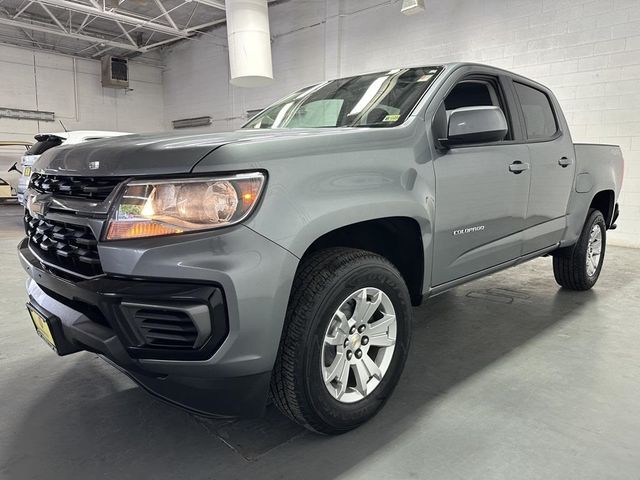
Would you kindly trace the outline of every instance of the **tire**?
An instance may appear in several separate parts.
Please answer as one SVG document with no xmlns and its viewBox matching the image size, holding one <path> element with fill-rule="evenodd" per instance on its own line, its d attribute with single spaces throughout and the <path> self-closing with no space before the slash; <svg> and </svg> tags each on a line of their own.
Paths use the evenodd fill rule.
<svg viewBox="0 0 640 480">
<path fill-rule="evenodd" d="M 295 277 L 288 307 L 277 360 L 274 367 L 271 385 L 271 396 L 279 410 L 294 421 L 312 431 L 325 434 L 340 434 L 357 427 L 371 418 L 380 410 L 393 391 L 402 372 L 410 344 L 411 310 L 409 293 L 401 275 L 395 267 L 383 257 L 370 252 L 348 248 L 329 248 L 315 253 L 304 259 Z M 365 306 L 370 302 L 379 304 L 369 323 L 359 323 L 357 334 L 352 331 L 355 325 L 346 324 L 366 315 L 369 310 L 361 306 L 358 315 L 354 307 L 349 318 L 349 309 L 361 302 Z M 368 381 L 358 380 L 356 374 L 363 371 L 362 364 L 374 370 L 370 363 L 380 361 L 379 372 L 381 378 L 372 375 Z M 392 309 L 395 314 L 395 344 L 385 347 L 373 345 L 380 342 L 391 343 L 392 329 L 388 314 Z M 341 373 L 330 383 L 324 383 L 333 367 L 339 360 L 343 362 Z M 335 347 L 325 342 L 335 340 Z M 385 319 L 385 325 L 374 323 Z M 367 334 L 372 334 L 371 339 L 364 340 Z M 343 330 L 353 332 L 345 336 Z"/>
<path fill-rule="evenodd" d="M 570 290 L 583 291 L 591 289 L 598 280 L 604 260 L 606 247 L 606 225 L 602 213 L 598 210 L 591 209 L 580 236 L 576 244 L 559 250 L 553 256 L 553 269 L 556 282 L 561 286 Z M 596 262 L 586 265 L 590 254 L 590 238 L 595 228 L 600 230 L 600 253 Z M 591 248 L 597 249 L 597 241 Z"/>
</svg>

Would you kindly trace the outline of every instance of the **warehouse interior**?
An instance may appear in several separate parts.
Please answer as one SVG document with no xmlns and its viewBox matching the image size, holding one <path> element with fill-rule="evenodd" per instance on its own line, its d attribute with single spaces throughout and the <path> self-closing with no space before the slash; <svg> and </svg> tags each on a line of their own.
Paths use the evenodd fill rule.
<svg viewBox="0 0 640 480">
<path fill-rule="evenodd" d="M 640 1 L 629 0 L 263 0 L 269 28 L 262 49 L 247 55 L 244 61 L 262 71 L 242 77 L 233 51 L 234 34 L 256 26 L 236 25 L 231 16 L 233 0 L 147 0 L 0 0 L 0 178 L 10 194 L 0 200 L 0 254 L 3 274 L 0 289 L 0 479 L 73 478 L 299 478 L 318 479 L 501 478 L 638 478 L 640 467 L 640 352 L 640 299 L 640 113 Z M 598 284 L 587 292 L 573 292 L 556 285 L 549 255 L 453 288 L 412 308 L 412 340 L 406 365 L 395 392 L 377 416 L 358 428 L 338 436 L 321 436 L 303 429 L 270 404 L 261 418 L 211 418 L 188 412 L 155 398 L 95 352 L 84 351 L 59 358 L 37 336 L 26 309 L 26 275 L 15 248 L 25 235 L 24 208 L 14 195 L 15 171 L 6 173 L 40 134 L 73 131 L 183 134 L 185 126 L 202 135 L 239 130 L 252 116 L 294 91 L 329 80 L 402 67 L 439 65 L 454 62 L 482 63 L 522 75 L 548 87 L 557 97 L 575 143 L 618 145 L 624 159 L 624 180 L 617 201 L 620 213 L 616 228 L 607 231 L 607 255 Z M 126 86 L 116 69 L 125 62 Z"/>
<path fill-rule="evenodd" d="M 55 112 L 67 129 L 116 130 L 130 132 L 169 131 L 174 120 L 207 116 L 212 120 L 205 130 L 224 131 L 238 128 L 247 120 L 248 112 L 256 112 L 295 90 L 325 79 L 336 78 L 398 65 L 464 61 L 486 63 L 537 79 L 553 90 L 561 103 L 575 142 L 610 143 L 622 146 L 627 162 L 621 205 L 628 205 L 625 223 L 611 240 L 621 245 L 637 247 L 640 220 L 636 165 L 639 148 L 637 114 L 640 41 L 638 37 L 639 7 L 634 0 L 576 1 L 499 0 L 476 2 L 430 2 L 424 14 L 402 15 L 399 1 L 279 1 L 270 2 L 269 15 L 274 81 L 267 86 L 251 89 L 233 86 L 229 81 L 227 35 L 221 10 L 199 2 L 188 2 L 169 14 L 196 9 L 198 17 L 189 24 L 219 23 L 201 33 L 134 56 L 130 61 L 130 91 L 101 88 L 99 58 L 106 46 L 37 31 L 24 31 L 1 21 L 0 60 L 4 74 L 0 94 L 4 100 L 3 106 Z M 35 121 L 0 118 L 0 132 L 14 139 L 33 140 L 33 135 L 44 129 L 58 126 Z M 2 7 L 14 15 L 29 4 L 22 16 L 32 12 L 42 21 L 48 21 L 38 2 L 3 1 Z M 142 15 L 157 22 L 165 22 L 160 10 L 150 2 Z M 113 36 L 123 42 L 124 35 L 117 25 L 104 19 Z M 41 49 L 28 36 L 44 39 Z M 60 15 L 70 12 L 54 7 L 48 9 Z M 181 2 L 161 2 L 171 9 Z M 179 18 L 186 24 L 190 17 L 185 12 Z M 154 31 L 142 33 L 145 43 Z M 128 50 L 111 49 L 116 55 Z M 85 16 L 76 12 L 78 22 Z"/>
</svg>

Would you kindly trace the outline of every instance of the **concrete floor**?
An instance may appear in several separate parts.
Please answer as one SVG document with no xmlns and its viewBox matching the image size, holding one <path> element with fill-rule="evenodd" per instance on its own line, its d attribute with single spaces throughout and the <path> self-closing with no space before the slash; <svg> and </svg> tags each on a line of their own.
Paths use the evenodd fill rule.
<svg viewBox="0 0 640 480">
<path fill-rule="evenodd" d="M 200 418 L 155 400 L 95 355 L 82 353 L 58 359 L 35 334 L 25 311 L 24 275 L 13 252 L 21 233 L 19 210 L 3 206 L 0 213 L 0 479 L 187 479 L 268 478 L 341 479 L 474 478 L 497 479 L 640 479 L 640 471 L 640 250 L 610 248 L 600 281 L 594 290 L 582 294 L 559 290 L 553 279 L 550 259 L 541 259 L 452 290 L 415 309 L 414 339 L 405 372 L 392 399 L 373 422 L 340 437 L 321 437 L 305 432 L 273 410 L 262 420 L 217 421 Z"/>
</svg>

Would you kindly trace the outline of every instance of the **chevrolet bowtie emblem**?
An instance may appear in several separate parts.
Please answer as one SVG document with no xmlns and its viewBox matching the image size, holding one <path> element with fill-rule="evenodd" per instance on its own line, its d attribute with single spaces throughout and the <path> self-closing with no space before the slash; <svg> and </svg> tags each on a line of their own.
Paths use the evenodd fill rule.
<svg viewBox="0 0 640 480">
<path fill-rule="evenodd" d="M 99 169 L 100 165 L 100 162 L 98 161 L 91 161 L 93 162 L 89 162 L 89 169 L 94 170 Z"/>
</svg>

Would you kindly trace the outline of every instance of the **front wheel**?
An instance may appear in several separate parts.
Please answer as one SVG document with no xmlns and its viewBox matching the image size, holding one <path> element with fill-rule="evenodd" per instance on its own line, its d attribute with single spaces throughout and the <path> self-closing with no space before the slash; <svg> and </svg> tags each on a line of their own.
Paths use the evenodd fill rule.
<svg viewBox="0 0 640 480">
<path fill-rule="evenodd" d="M 591 210 L 577 243 L 573 246 L 564 248 L 553 254 L 553 263 L 554 275 L 558 284 L 567 289 L 583 291 L 592 288 L 598 280 L 604 260 L 606 245 L 606 226 L 604 218 L 601 212 L 597 210 Z"/>
<path fill-rule="evenodd" d="M 402 372 L 409 348 L 411 313 L 409 293 L 401 275 L 393 265 L 381 256 L 366 251 L 344 248 L 332 248 L 317 252 L 305 260 L 296 276 L 288 309 L 278 358 L 274 367 L 271 391 L 276 406 L 291 419 L 313 431 L 329 434 L 342 433 L 354 428 L 371 418 L 380 410 L 394 389 Z"/>
</svg>

